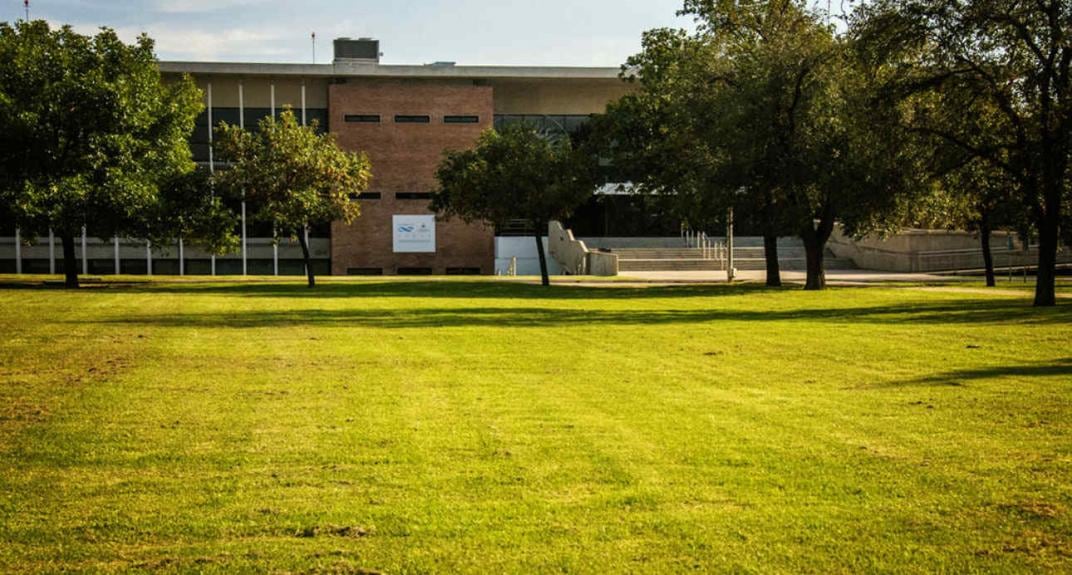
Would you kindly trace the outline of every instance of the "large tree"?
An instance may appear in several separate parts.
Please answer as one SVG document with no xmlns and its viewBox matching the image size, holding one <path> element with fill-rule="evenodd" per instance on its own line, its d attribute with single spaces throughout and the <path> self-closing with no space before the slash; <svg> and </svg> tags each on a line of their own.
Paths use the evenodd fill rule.
<svg viewBox="0 0 1072 575">
<path fill-rule="evenodd" d="M 75 259 L 75 239 L 84 229 L 92 235 L 104 238 L 146 230 L 144 216 L 156 207 L 160 182 L 194 169 L 187 140 L 201 107 L 200 93 L 188 78 L 167 85 L 161 80 L 152 40 L 143 35 L 132 45 L 124 44 L 112 30 L 104 28 L 94 37 L 78 34 L 69 27 L 52 29 L 44 20 L 14 24 L 0 23 L 0 160 L 0 199 L 13 213 L 16 223 L 29 238 L 53 231 L 61 238 L 66 286 L 78 287 L 78 269 Z"/>
<path fill-rule="evenodd" d="M 439 186 L 432 203 L 432 209 L 447 216 L 457 216 L 468 222 L 480 221 L 495 225 L 504 224 L 512 219 L 527 219 L 533 226 L 543 285 L 548 286 L 550 282 L 543 240 L 550 221 L 566 217 L 594 193 L 596 178 L 595 166 L 586 155 L 577 152 L 568 138 L 547 138 L 529 124 L 514 124 L 500 131 L 489 130 L 483 133 L 473 149 L 447 152 L 437 171 Z"/>
<path fill-rule="evenodd" d="M 249 201 L 254 211 L 253 219 L 275 224 L 277 230 L 297 237 L 302 249 L 309 287 L 315 287 L 315 277 L 305 231 L 311 224 L 326 223 L 339 220 L 349 223 L 359 215 L 358 195 L 367 188 L 371 177 L 371 165 L 364 152 L 352 152 L 341 149 L 331 134 L 318 134 L 316 123 L 302 127 L 291 109 L 286 109 L 277 117 L 264 117 L 254 131 L 244 130 L 236 126 L 223 124 L 217 129 L 217 147 L 221 158 L 232 165 L 219 173 L 218 180 L 223 188 Z"/>
<path fill-rule="evenodd" d="M 704 208 L 744 207 L 761 226 L 765 240 L 769 285 L 780 284 L 777 257 L 777 237 L 787 231 L 800 236 L 807 252 L 807 289 L 821 289 L 826 284 L 823 260 L 826 244 L 838 221 L 855 236 L 888 226 L 907 193 L 913 191 L 910 148 L 883 128 L 891 124 L 889 110 L 875 105 L 873 77 L 881 72 L 868 66 L 845 37 L 837 36 L 821 15 L 797 0 L 738 1 L 734 0 L 688 0 L 683 13 L 697 17 L 696 34 L 658 29 L 645 35 L 643 52 L 628 61 L 627 70 L 635 71 L 641 89 L 610 109 L 622 126 L 641 126 L 615 141 L 649 170 L 642 176 L 689 205 Z"/>
<path fill-rule="evenodd" d="M 877 0 L 860 10 L 854 22 L 853 30 L 874 57 L 886 60 L 896 72 L 886 80 L 891 92 L 909 112 L 905 127 L 938 143 L 953 146 L 1001 171 L 1013 182 L 1019 199 L 1030 211 L 1039 240 L 1038 273 L 1034 302 L 1037 307 L 1055 305 L 1056 256 L 1064 217 L 1061 210 L 1069 203 L 1069 174 L 1072 129 L 1072 4 L 1066 0 Z M 984 131 L 968 120 L 980 108 L 996 112 Z M 942 106 L 929 105 L 934 98 L 942 99 Z"/>
</svg>

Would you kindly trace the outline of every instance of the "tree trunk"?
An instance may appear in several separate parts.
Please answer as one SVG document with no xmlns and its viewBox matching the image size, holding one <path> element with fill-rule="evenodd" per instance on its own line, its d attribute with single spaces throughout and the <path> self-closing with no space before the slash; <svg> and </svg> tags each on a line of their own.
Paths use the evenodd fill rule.
<svg viewBox="0 0 1072 575">
<path fill-rule="evenodd" d="M 535 238 L 541 273 L 541 281 L 543 286 L 549 286 L 550 282 L 546 256 L 542 239 L 543 239 L 543 232 L 541 227 L 537 227 Z"/>
<path fill-rule="evenodd" d="M 1055 283 L 1056 279 L 1056 254 L 1058 245 L 1058 219 L 1055 214 L 1046 214 L 1039 223 L 1039 245 L 1038 264 L 1034 305 L 1040 307 L 1056 305 Z"/>
<path fill-rule="evenodd" d="M 76 260 L 74 236 L 68 232 L 62 232 L 61 239 L 64 261 L 65 287 L 69 289 L 79 289 L 78 266 Z"/>
<path fill-rule="evenodd" d="M 825 248 L 825 242 L 821 242 L 812 234 L 807 234 L 812 236 L 803 238 L 805 246 L 806 256 L 806 279 L 805 290 L 821 290 L 825 288 L 825 270 L 823 261 Z"/>
<path fill-rule="evenodd" d="M 991 231 L 988 219 L 984 217 L 980 223 L 980 238 L 984 261 L 986 284 L 989 287 L 996 287 L 996 281 L 993 257 L 991 247 Z"/>
<path fill-rule="evenodd" d="M 315 287 L 315 277 L 311 265 L 311 261 L 309 248 L 304 229 L 300 228 L 297 231 L 298 238 L 302 249 L 305 268 L 308 280 L 308 287 L 311 288 Z"/>
<path fill-rule="evenodd" d="M 777 234 L 764 234 L 764 252 L 766 263 L 766 285 L 769 287 L 781 287 L 780 266 L 778 257 Z"/>
</svg>

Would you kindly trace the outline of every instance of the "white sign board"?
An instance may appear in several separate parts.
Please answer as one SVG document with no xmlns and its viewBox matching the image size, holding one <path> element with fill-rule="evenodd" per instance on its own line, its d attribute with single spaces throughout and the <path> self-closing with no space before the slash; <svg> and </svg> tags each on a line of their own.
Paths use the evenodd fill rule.
<svg viewBox="0 0 1072 575">
<path fill-rule="evenodd" d="M 435 215 L 393 215 L 393 253 L 434 253 L 436 249 Z"/>
</svg>

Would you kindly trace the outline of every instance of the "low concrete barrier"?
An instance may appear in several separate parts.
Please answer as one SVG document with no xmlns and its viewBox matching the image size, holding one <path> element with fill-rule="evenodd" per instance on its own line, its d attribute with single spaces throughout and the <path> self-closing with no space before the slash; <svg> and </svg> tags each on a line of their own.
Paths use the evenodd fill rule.
<svg viewBox="0 0 1072 575">
<path fill-rule="evenodd" d="M 615 254 L 600 252 L 593 252 L 588 249 L 584 242 L 576 239 L 570 230 L 565 229 L 560 222 L 552 221 L 548 227 L 549 251 L 552 258 L 559 263 L 565 273 L 572 275 L 618 276 L 618 258 Z"/>
<path fill-rule="evenodd" d="M 881 271 L 921 273 L 944 271 L 975 270 L 985 267 L 979 237 L 971 232 L 955 230 L 951 231 L 941 230 L 907 229 L 887 237 L 869 236 L 859 239 L 846 236 L 838 225 L 827 244 L 836 257 L 850 259 L 861 269 Z M 1016 267 L 1036 265 L 1038 256 L 1037 247 L 1025 247 L 1015 234 L 1008 232 L 993 232 L 991 241 L 995 267 Z M 1064 247 L 1058 254 L 1058 263 L 1072 263 L 1072 252 Z"/>
</svg>

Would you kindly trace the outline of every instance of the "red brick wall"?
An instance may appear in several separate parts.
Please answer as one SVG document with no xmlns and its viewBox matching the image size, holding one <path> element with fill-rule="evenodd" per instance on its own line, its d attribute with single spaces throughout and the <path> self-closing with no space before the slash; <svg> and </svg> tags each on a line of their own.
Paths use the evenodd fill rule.
<svg viewBox="0 0 1072 575">
<path fill-rule="evenodd" d="M 491 229 L 482 225 L 470 225 L 458 220 L 437 220 L 436 254 L 393 254 L 392 214 L 428 214 L 428 200 L 396 200 L 395 194 L 401 192 L 427 193 L 436 189 L 435 171 L 445 150 L 471 148 L 481 132 L 493 125 L 493 88 L 457 81 L 350 79 L 346 84 L 334 84 L 329 87 L 329 127 L 343 149 L 366 151 L 372 163 L 373 178 L 368 192 L 380 192 L 381 200 L 361 200 L 361 215 L 350 226 L 337 221 L 332 227 L 332 273 L 344 276 L 349 268 L 382 268 L 385 274 L 395 274 L 398 268 L 432 268 L 434 273 L 441 274 L 451 267 L 478 268 L 487 275 L 494 272 L 494 235 Z M 349 114 L 379 114 L 380 124 L 346 123 L 343 118 Z M 394 115 L 429 115 L 429 124 L 395 124 Z M 480 121 L 476 124 L 444 124 L 445 115 L 477 115 Z"/>
</svg>

